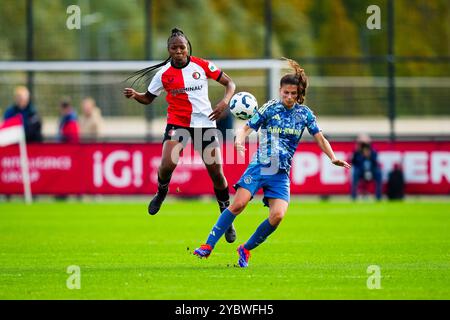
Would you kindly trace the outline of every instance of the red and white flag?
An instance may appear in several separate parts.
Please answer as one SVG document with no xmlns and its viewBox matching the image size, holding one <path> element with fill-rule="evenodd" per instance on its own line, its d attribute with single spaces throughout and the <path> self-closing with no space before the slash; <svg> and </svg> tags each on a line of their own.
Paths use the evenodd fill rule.
<svg viewBox="0 0 450 320">
<path fill-rule="evenodd" d="M 20 114 L 4 121 L 0 126 L 0 147 L 8 146 L 9 145 L 19 143 L 20 158 L 22 177 L 24 188 L 24 194 L 26 203 L 29 204 L 32 202 L 31 184 L 30 180 L 28 159 L 27 152 L 23 122 L 22 116 Z"/>
<path fill-rule="evenodd" d="M 24 140 L 25 136 L 23 125 L 22 116 L 18 115 L 4 121 L 0 126 L 0 146 L 6 146 L 12 144 L 18 143 L 23 140 Z"/>
</svg>

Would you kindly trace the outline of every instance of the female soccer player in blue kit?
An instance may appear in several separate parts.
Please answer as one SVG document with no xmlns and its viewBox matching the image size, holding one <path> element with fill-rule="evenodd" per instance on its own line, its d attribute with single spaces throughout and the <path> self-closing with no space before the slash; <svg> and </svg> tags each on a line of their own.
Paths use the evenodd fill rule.
<svg viewBox="0 0 450 320">
<path fill-rule="evenodd" d="M 316 122 L 316 118 L 311 110 L 303 104 L 306 94 L 308 82 L 304 71 L 297 62 L 287 59 L 295 73 L 283 76 L 280 81 L 280 100 L 276 99 L 269 101 L 259 109 L 244 127 L 242 131 L 237 135 L 235 145 L 238 151 L 243 154 L 245 150 L 245 138 L 253 131 L 261 130 L 261 138 L 257 153 L 240 179 L 235 186 L 237 190 L 233 203 L 223 212 L 211 231 L 205 244 L 194 250 L 194 254 L 201 258 L 208 258 L 218 240 L 233 222 L 237 215 L 241 213 L 257 191 L 262 187 L 264 193 L 263 204 L 269 207 L 269 217 L 260 224 L 252 236 L 243 244 L 237 248 L 239 258 L 238 262 L 240 267 L 247 267 L 250 256 L 250 251 L 265 241 L 268 236 L 277 228 L 286 213 L 290 197 L 290 184 L 289 173 L 292 159 L 305 128 L 309 131 L 321 149 L 330 159 L 332 164 L 349 169 L 351 166 L 345 161 L 337 159 L 329 143 L 322 133 Z"/>
</svg>

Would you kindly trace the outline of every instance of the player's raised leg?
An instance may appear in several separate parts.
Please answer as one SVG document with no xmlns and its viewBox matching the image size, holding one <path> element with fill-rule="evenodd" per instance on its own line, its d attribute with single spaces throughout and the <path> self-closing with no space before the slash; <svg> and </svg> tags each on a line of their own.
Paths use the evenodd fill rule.
<svg viewBox="0 0 450 320">
<path fill-rule="evenodd" d="M 203 159 L 209 175 L 212 181 L 214 186 L 214 190 L 221 214 L 230 204 L 229 187 L 225 176 L 223 172 L 222 162 L 221 159 L 220 150 L 217 146 L 216 148 L 208 148 L 204 150 L 203 155 Z M 236 240 L 236 232 L 232 223 L 225 233 L 225 238 L 227 242 L 232 243 Z"/>
<path fill-rule="evenodd" d="M 168 189 L 172 174 L 176 167 L 183 147 L 182 143 L 175 141 L 166 140 L 163 145 L 162 158 L 161 163 L 158 170 L 158 190 L 156 194 L 149 204 L 148 207 L 148 213 L 152 215 L 156 214 L 159 210 L 168 193 Z"/>
<path fill-rule="evenodd" d="M 280 199 L 268 199 L 269 207 L 269 218 L 265 220 L 261 223 L 253 234 L 246 243 L 239 246 L 237 250 L 239 257 L 238 263 L 240 267 L 247 267 L 250 256 L 250 251 L 255 248 L 261 244 L 266 240 L 269 235 L 273 233 L 283 219 L 288 207 L 288 202 L 284 200 Z"/>
<path fill-rule="evenodd" d="M 251 199 L 252 195 L 248 190 L 243 188 L 239 188 L 234 199 L 232 204 L 226 209 L 222 212 L 219 218 L 209 234 L 209 235 L 205 244 L 195 250 L 194 249 L 194 254 L 201 258 L 205 258 L 209 256 L 218 241 L 227 229 L 230 227 L 237 215 L 241 213 Z"/>
</svg>

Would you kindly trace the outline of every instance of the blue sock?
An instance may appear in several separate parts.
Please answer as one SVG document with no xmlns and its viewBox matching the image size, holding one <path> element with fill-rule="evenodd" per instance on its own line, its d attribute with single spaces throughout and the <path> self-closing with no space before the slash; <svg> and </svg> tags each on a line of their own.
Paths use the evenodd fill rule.
<svg viewBox="0 0 450 320">
<path fill-rule="evenodd" d="M 208 244 L 212 246 L 213 248 L 220 238 L 230 226 L 233 222 L 236 216 L 232 214 L 230 210 L 227 208 L 220 215 L 218 220 L 211 231 L 206 242 Z"/>
<path fill-rule="evenodd" d="M 275 231 L 276 227 L 274 227 L 269 223 L 269 219 L 266 219 L 259 225 L 255 232 L 250 238 L 244 245 L 244 248 L 248 250 L 252 250 L 265 241 L 268 236 L 274 231 Z"/>
</svg>

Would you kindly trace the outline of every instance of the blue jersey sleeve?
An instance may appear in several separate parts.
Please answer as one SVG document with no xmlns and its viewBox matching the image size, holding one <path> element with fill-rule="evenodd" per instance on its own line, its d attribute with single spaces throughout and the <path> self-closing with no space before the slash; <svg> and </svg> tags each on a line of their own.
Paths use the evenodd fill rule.
<svg viewBox="0 0 450 320">
<path fill-rule="evenodd" d="M 247 125 L 251 128 L 256 131 L 258 131 L 261 126 L 264 122 L 265 118 L 264 114 L 262 114 L 258 111 L 257 110 L 250 120 L 247 123 Z"/>
<path fill-rule="evenodd" d="M 309 109 L 308 108 L 307 121 L 307 128 L 309 133 L 313 136 L 319 132 L 321 131 L 321 130 L 318 125 L 316 119 L 316 117 L 313 112 Z"/>
<path fill-rule="evenodd" d="M 279 102 L 276 99 L 272 99 L 267 102 L 257 110 L 250 120 L 247 123 L 248 126 L 256 131 L 261 127 L 268 118 L 268 113 L 270 113 L 271 108 Z"/>
</svg>

